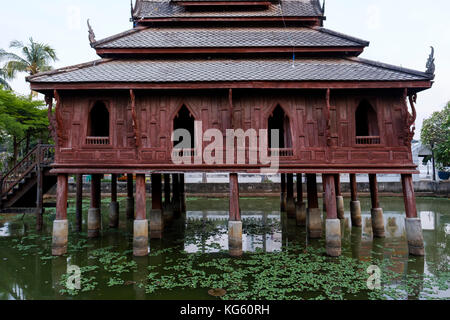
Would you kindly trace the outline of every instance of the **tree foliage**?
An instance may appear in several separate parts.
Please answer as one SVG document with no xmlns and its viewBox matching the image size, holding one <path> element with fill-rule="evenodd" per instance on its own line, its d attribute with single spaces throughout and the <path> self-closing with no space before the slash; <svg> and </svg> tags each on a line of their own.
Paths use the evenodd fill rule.
<svg viewBox="0 0 450 320">
<path fill-rule="evenodd" d="M 438 112 L 434 112 L 430 118 L 424 120 L 421 135 L 422 143 L 432 147 L 434 152 L 435 158 L 440 169 L 450 166 L 450 101 L 443 110 Z"/>
</svg>

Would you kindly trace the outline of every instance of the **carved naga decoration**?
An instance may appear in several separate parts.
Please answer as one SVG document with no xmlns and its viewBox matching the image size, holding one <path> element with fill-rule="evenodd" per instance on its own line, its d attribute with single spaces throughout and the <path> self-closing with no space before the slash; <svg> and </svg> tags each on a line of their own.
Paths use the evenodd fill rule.
<svg viewBox="0 0 450 320">
<path fill-rule="evenodd" d="M 405 89 L 404 94 L 405 108 L 406 114 L 404 128 L 404 144 L 410 148 L 411 147 L 411 143 L 415 133 L 415 123 L 417 115 L 415 106 L 417 99 L 417 95 L 416 93 L 409 95 L 408 96 L 407 89 Z M 409 112 L 407 102 L 407 98 L 408 98 L 411 108 L 412 114 Z"/>
<path fill-rule="evenodd" d="M 89 39 L 91 45 L 96 42 L 96 39 L 95 34 L 90 24 L 89 20 L 88 18 L 87 23 L 88 27 Z"/>
<path fill-rule="evenodd" d="M 131 109 L 132 121 L 133 133 L 134 131 L 135 144 L 137 149 L 140 148 L 141 144 L 141 142 L 139 134 L 138 135 L 139 130 L 137 117 L 136 108 L 136 100 L 134 91 L 131 89 L 130 89 Z"/>
<path fill-rule="evenodd" d="M 430 55 L 426 64 L 426 73 L 433 76 L 434 79 L 435 71 L 435 64 L 434 51 L 434 47 L 431 46 L 431 51 Z"/>
<path fill-rule="evenodd" d="M 56 138 L 55 142 L 58 147 L 62 146 L 64 140 L 64 136 L 63 134 L 64 130 L 63 125 L 63 121 L 61 111 L 61 100 L 59 94 L 57 90 L 54 90 L 54 95 L 56 102 L 55 106 L 56 132 Z"/>
</svg>

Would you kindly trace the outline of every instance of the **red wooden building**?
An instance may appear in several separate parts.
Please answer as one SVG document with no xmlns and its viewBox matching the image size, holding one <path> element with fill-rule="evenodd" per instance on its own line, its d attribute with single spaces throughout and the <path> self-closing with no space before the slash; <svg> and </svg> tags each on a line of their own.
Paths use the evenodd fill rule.
<svg viewBox="0 0 450 320">
<path fill-rule="evenodd" d="M 326 226 L 327 252 L 333 256 L 341 254 L 339 218 L 343 217 L 343 201 L 340 191 L 339 174 L 351 174 L 352 188 L 352 221 L 354 226 L 360 225 L 360 207 L 357 197 L 355 174 L 369 174 L 372 192 L 372 223 L 375 236 L 384 237 L 383 213 L 378 200 L 376 175 L 383 173 L 400 174 L 403 182 L 410 254 L 423 254 L 422 232 L 416 209 L 412 178 L 416 171 L 411 152 L 415 115 L 414 103 L 418 92 L 430 88 L 434 77 L 434 64 L 431 56 L 426 73 L 367 60 L 359 57 L 369 43 L 365 41 L 324 28 L 325 11 L 319 0 L 203 0 L 139 1 L 132 8 L 133 29 L 102 40 L 96 40 L 93 30 L 89 25 L 89 39 L 100 60 L 39 74 L 28 78 L 32 89 L 45 95 L 50 111 L 55 100 L 55 111 L 51 118 L 57 144 L 55 161 L 52 172 L 58 175 L 57 219 L 54 224 L 54 254 L 66 253 L 68 229 L 66 203 L 69 174 L 93 174 L 92 197 L 88 218 L 89 235 L 94 237 L 99 235 L 99 179 L 102 174 L 136 174 L 135 255 L 147 255 L 148 229 L 147 210 L 145 204 L 145 174 L 152 174 L 152 207 L 150 211 L 150 233 L 160 237 L 163 229 L 163 211 L 171 206 L 162 204 L 162 175 L 164 175 L 166 202 L 173 188 L 175 211 L 183 210 L 183 172 L 230 172 L 230 249 L 239 255 L 241 230 L 237 173 L 258 172 L 267 165 L 259 163 L 211 163 L 176 164 L 172 162 L 173 147 L 172 132 L 176 129 L 185 129 L 194 136 L 200 136 L 209 129 L 218 129 L 225 134 L 227 129 L 279 129 L 280 145 L 269 150 L 269 154 L 279 154 L 279 165 L 282 176 L 282 205 L 291 217 L 296 217 L 299 225 L 307 225 L 309 237 L 322 237 L 322 220 L 318 203 L 316 174 L 322 174 L 327 215 Z M 129 179 L 128 214 L 133 218 L 134 204 L 132 179 Z M 117 207 L 113 180 L 112 226 L 117 226 Z M 307 206 L 303 203 L 302 174 L 307 178 Z M 297 174 L 297 204 L 294 200 L 293 174 Z M 248 145 L 240 145 L 249 160 L 251 150 Z M 202 123 L 202 133 L 194 129 L 194 120 Z M 199 155 L 193 150 L 187 156 Z"/>
</svg>

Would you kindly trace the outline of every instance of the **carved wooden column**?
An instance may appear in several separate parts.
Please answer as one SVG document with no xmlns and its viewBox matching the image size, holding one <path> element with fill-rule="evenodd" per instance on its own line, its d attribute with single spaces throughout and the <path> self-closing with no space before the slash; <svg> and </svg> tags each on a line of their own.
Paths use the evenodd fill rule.
<svg viewBox="0 0 450 320">
<path fill-rule="evenodd" d="M 383 214 L 383 210 L 380 206 L 379 201 L 377 178 L 376 174 L 369 174 L 369 179 L 371 198 L 372 205 L 371 214 L 373 236 L 379 238 L 384 238 L 385 236 L 384 219 Z"/>
<path fill-rule="evenodd" d="M 316 174 L 307 174 L 307 194 L 308 198 L 307 219 L 307 224 L 308 236 L 311 238 L 321 238 L 322 234 L 322 222 L 321 213 L 319 207 L 318 197 L 317 192 L 317 178 Z"/>
<path fill-rule="evenodd" d="M 302 174 L 298 172 L 297 176 L 297 180 L 296 184 L 297 188 L 297 192 L 296 213 L 296 221 L 298 226 L 305 226 L 306 224 L 306 207 L 305 203 L 303 199 L 303 191 Z"/>
<path fill-rule="evenodd" d="M 91 203 L 90 208 L 88 212 L 88 238 L 95 238 L 99 236 L 101 227 L 101 175 L 93 174 L 91 181 Z"/>
<path fill-rule="evenodd" d="M 424 242 L 421 221 L 417 214 L 416 201 L 413 183 L 413 179 L 411 174 L 402 174 L 402 180 L 403 194 L 405 206 L 406 216 L 405 224 L 408 244 L 409 253 L 412 255 L 421 256 L 425 256 L 424 247 Z"/>
<path fill-rule="evenodd" d="M 161 174 L 151 174 L 152 192 L 152 208 L 150 212 L 150 238 L 155 239 L 161 239 L 162 237 L 164 226 L 163 210 L 162 203 L 162 178 Z"/>
<path fill-rule="evenodd" d="M 81 174 L 77 174 L 76 177 L 76 228 L 77 232 L 81 232 L 82 230 L 82 211 L 83 191 L 83 175 Z"/>
<path fill-rule="evenodd" d="M 362 227 L 361 206 L 360 202 L 358 199 L 357 182 L 356 178 L 356 174 L 350 174 L 350 179 L 351 197 L 351 201 L 350 205 L 351 211 L 351 216 L 352 226 L 355 227 Z"/>
<path fill-rule="evenodd" d="M 326 251 L 329 256 L 336 257 L 341 255 L 341 223 L 338 217 L 335 186 L 336 181 L 335 180 L 336 176 L 329 174 L 323 174 L 323 182 L 325 193 L 325 197 L 324 201 L 326 205 L 327 218 L 326 223 Z"/>
<path fill-rule="evenodd" d="M 287 173 L 286 186 L 287 191 L 286 194 L 286 208 L 287 216 L 290 218 L 295 218 L 296 212 L 294 198 L 294 189 L 293 178 L 293 174 L 289 173 L 288 175 Z"/>
<path fill-rule="evenodd" d="M 126 211 L 127 219 L 131 219 L 130 220 L 135 218 L 135 211 L 134 204 L 135 206 L 134 199 L 134 193 L 133 178 L 133 174 L 127 174 L 127 202 Z"/>
<path fill-rule="evenodd" d="M 111 178 L 111 199 L 109 217 L 109 227 L 112 228 L 118 228 L 119 224 L 119 204 L 117 201 L 117 175 L 112 173 Z"/>
<path fill-rule="evenodd" d="M 239 199 L 238 173 L 230 173 L 230 191 L 229 202 L 230 200 L 229 209 L 229 249 L 230 255 L 235 256 L 242 256 L 242 223 L 241 219 Z"/>
<path fill-rule="evenodd" d="M 337 212 L 338 219 L 343 219 L 345 218 L 345 214 L 344 199 L 342 195 L 341 188 L 341 183 L 340 174 L 336 174 L 334 177 L 335 187 L 336 196 Z"/>
<path fill-rule="evenodd" d="M 286 210 L 286 174 L 281 173 L 281 187 L 280 204 L 280 208 L 281 212 L 285 212 Z"/>
<path fill-rule="evenodd" d="M 67 174 L 58 174 L 57 179 L 56 220 L 55 218 L 53 225 L 52 250 L 52 255 L 59 256 L 67 253 L 68 233 L 67 207 L 68 191 L 68 178 Z"/>
<path fill-rule="evenodd" d="M 145 174 L 136 174 L 136 214 L 134 222 L 133 237 L 133 252 L 134 256 L 144 256 L 148 255 L 148 231 L 149 227 L 147 218 L 146 213 L 146 189 Z"/>
</svg>

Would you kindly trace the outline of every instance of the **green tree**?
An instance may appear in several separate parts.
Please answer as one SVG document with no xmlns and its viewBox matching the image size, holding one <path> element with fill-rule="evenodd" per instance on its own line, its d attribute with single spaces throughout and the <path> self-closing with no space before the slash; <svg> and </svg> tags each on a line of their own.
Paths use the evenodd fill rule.
<svg viewBox="0 0 450 320">
<path fill-rule="evenodd" d="M 20 72 L 25 72 L 31 75 L 41 72 L 48 71 L 52 69 L 51 63 L 57 61 L 57 58 L 55 50 L 47 44 L 36 42 L 31 37 L 28 44 L 15 40 L 10 43 L 10 48 L 21 52 L 22 56 L 17 54 L 0 49 L 0 60 L 6 60 L 6 63 L 4 67 L 7 79 L 13 79 Z"/>
<path fill-rule="evenodd" d="M 7 79 L 8 79 L 6 70 L 2 68 L 1 70 L 0 68 L 0 87 L 3 87 L 4 89 L 11 90 L 11 87 L 7 81 Z"/>
<path fill-rule="evenodd" d="M 450 166 L 450 101 L 442 111 L 434 112 L 430 118 L 424 120 L 421 132 L 421 137 L 422 143 L 431 147 L 433 151 L 439 169 L 441 170 L 445 167 Z"/>
<path fill-rule="evenodd" d="M 30 142 L 40 139 L 49 141 L 47 110 L 43 109 L 44 103 L 41 101 L 34 101 L 28 98 L 15 95 L 13 92 L 0 89 L 0 143 L 12 146 L 12 164 L 16 164 L 19 152 L 19 148 L 22 141 L 26 141 L 26 146 L 24 151 L 28 153 L 30 146 Z"/>
</svg>

